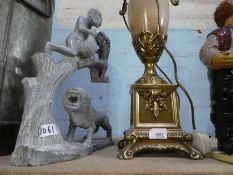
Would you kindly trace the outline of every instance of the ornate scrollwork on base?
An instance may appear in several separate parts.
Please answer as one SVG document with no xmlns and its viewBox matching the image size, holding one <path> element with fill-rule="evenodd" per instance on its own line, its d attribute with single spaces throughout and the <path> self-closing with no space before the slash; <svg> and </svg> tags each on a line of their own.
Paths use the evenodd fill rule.
<svg viewBox="0 0 233 175">
<path fill-rule="evenodd" d="M 184 132 L 180 131 L 179 130 L 180 134 L 177 134 L 177 138 L 176 138 L 166 140 L 168 141 L 168 142 L 161 142 L 159 143 L 155 140 L 141 139 L 137 139 L 136 135 L 135 135 L 131 133 L 130 136 L 127 136 L 124 138 L 131 138 L 131 142 L 127 142 L 130 143 L 124 147 L 120 152 L 118 156 L 119 159 L 123 159 L 127 160 L 129 159 L 133 159 L 136 154 L 143 151 L 149 151 L 147 150 L 153 151 L 172 150 L 178 150 L 184 153 L 189 159 L 198 160 L 203 159 L 203 156 L 201 152 L 191 145 L 192 137 L 192 135 L 187 133 L 182 133 Z M 175 142 L 174 143 L 174 139 L 177 141 Z M 179 135 L 182 134 L 182 137 Z M 169 143 L 169 140 L 172 141 Z M 177 132 L 179 132 L 178 131 L 174 131 Z"/>
<path fill-rule="evenodd" d="M 123 159 L 127 160 L 129 159 L 133 159 L 136 154 L 143 151 L 149 151 L 147 150 L 153 151 L 172 150 L 178 150 L 182 152 L 190 159 L 194 160 L 198 160 L 203 159 L 203 156 L 201 152 L 200 152 L 196 149 L 190 144 L 175 143 L 171 144 L 149 144 L 144 145 L 136 143 L 135 143 L 127 145 L 122 151 L 121 150 L 118 156 L 119 159 Z"/>
<path fill-rule="evenodd" d="M 125 145 L 125 146 L 120 152 L 118 156 L 119 159 L 133 159 L 134 155 L 133 149 L 132 151 L 131 148 L 133 148 L 136 142 L 137 142 L 137 138 L 135 134 L 134 136 L 134 133 L 130 133 L 132 134 L 126 135 L 125 139 L 125 143 L 127 143 L 127 145 Z"/>
<path fill-rule="evenodd" d="M 188 158 L 196 160 L 201 159 L 203 159 L 203 156 L 201 152 L 199 151 L 192 145 L 191 144 L 193 138 L 191 134 L 185 133 L 182 138 L 182 141 L 184 145 L 189 151 Z"/>
<path fill-rule="evenodd" d="M 167 92 L 160 90 L 162 89 L 151 89 L 147 91 L 139 91 L 139 94 L 144 98 L 146 103 L 145 106 L 145 110 L 149 110 L 153 112 L 153 116 L 154 115 L 156 119 L 157 118 L 162 110 L 167 110 L 167 107 L 165 99 L 171 94 L 165 93 Z"/>
</svg>

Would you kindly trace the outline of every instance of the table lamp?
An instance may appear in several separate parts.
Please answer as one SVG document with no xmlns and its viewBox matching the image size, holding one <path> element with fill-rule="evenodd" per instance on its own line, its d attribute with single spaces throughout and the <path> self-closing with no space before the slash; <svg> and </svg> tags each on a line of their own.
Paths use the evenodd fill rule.
<svg viewBox="0 0 233 175">
<path fill-rule="evenodd" d="M 132 42 L 135 50 L 142 63 L 144 64 L 145 68 L 144 74 L 131 87 L 131 95 L 132 99 L 131 104 L 131 127 L 124 132 L 124 139 L 118 143 L 120 150 L 118 158 L 123 159 L 132 159 L 138 152 L 150 150 L 158 151 L 163 150 L 179 150 L 183 152 L 191 159 L 203 159 L 203 154 L 191 145 L 192 135 L 183 131 L 181 128 L 179 118 L 179 99 L 177 91 L 177 87 L 182 87 L 177 80 L 177 85 L 170 84 L 158 75 L 156 71 L 155 66 L 164 50 L 165 49 L 173 59 L 173 57 L 166 46 L 169 17 L 169 0 L 129 0 L 129 2 L 124 0 L 123 8 L 120 12 L 132 37 Z M 128 25 L 124 15 L 125 15 L 128 7 Z M 178 5 L 178 1 L 172 0 L 171 1 L 173 5 Z"/>
</svg>

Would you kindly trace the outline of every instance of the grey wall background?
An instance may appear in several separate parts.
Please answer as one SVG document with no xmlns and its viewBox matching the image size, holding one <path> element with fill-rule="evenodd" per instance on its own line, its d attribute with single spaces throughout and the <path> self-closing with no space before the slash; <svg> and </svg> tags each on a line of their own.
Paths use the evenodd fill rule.
<svg viewBox="0 0 233 175">
<path fill-rule="evenodd" d="M 112 81 L 108 84 L 96 84 L 90 83 L 89 70 L 82 70 L 77 72 L 67 79 L 61 87 L 57 91 L 54 106 L 54 111 L 63 134 L 66 135 L 68 128 L 68 117 L 63 108 L 62 101 L 66 90 L 70 88 L 79 86 L 87 90 L 92 95 L 92 104 L 99 110 L 104 112 L 109 116 L 113 129 L 113 136 L 117 137 L 121 137 L 124 130 L 128 129 L 130 122 L 130 97 L 129 93 L 130 85 L 136 81 L 143 72 L 143 67 L 136 55 L 132 47 L 130 34 L 126 29 L 122 20 L 118 13 L 121 8 L 122 0 L 56 0 L 56 10 L 54 18 L 53 33 L 52 42 L 61 45 L 65 45 L 65 39 L 68 34 L 72 32 L 78 16 L 85 15 L 90 8 L 97 8 L 102 11 L 104 22 L 102 30 L 107 33 L 111 41 L 111 51 L 109 59 L 109 68 L 107 73 Z M 213 18 L 213 13 L 220 0 L 181 0 L 179 7 L 170 6 L 170 23 L 168 43 L 168 47 L 175 56 L 178 66 L 180 80 L 192 96 L 195 106 L 196 122 L 198 130 L 205 132 L 211 135 L 215 133 L 209 118 L 210 109 L 209 94 L 209 83 L 207 77 L 207 70 L 199 60 L 199 51 L 206 38 L 207 34 L 216 28 Z M 189 104 L 183 93 L 181 91 L 181 104 L 180 115 L 182 128 L 187 131 L 191 132 L 191 118 Z M 173 66 L 167 54 L 163 54 L 159 64 L 174 81 Z M 54 54 L 55 61 L 58 61 L 63 57 L 58 54 Z M 78 130 L 77 132 L 83 133 L 83 130 Z"/>
</svg>

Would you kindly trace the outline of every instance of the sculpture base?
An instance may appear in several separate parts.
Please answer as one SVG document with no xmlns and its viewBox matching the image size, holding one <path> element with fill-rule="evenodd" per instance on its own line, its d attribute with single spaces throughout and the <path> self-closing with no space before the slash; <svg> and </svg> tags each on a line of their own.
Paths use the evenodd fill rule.
<svg viewBox="0 0 233 175">
<path fill-rule="evenodd" d="M 11 165 L 20 166 L 40 166 L 55 163 L 71 160 L 75 160 L 88 155 L 95 151 L 99 150 L 106 147 L 114 144 L 113 141 L 109 141 L 108 139 L 95 139 L 92 145 L 87 145 L 77 142 L 66 142 L 66 141 L 62 144 L 58 144 L 54 145 L 39 147 L 31 147 L 24 145 L 18 147 L 14 150 L 23 154 L 15 154 L 13 153 L 11 157 Z"/>
<path fill-rule="evenodd" d="M 214 159 L 225 162 L 233 164 L 233 155 L 228 155 L 222 152 L 217 151 L 213 151 L 211 154 Z"/>
<path fill-rule="evenodd" d="M 119 154 L 117 158 L 122 159 L 128 160 L 129 159 L 133 159 L 136 154 L 143 151 L 157 151 L 174 150 L 178 150 L 183 152 L 188 158 L 196 160 L 203 159 L 203 156 L 201 152 L 191 145 L 192 139 L 192 135 L 184 132 L 182 130 L 178 129 L 169 129 L 167 130 L 168 136 L 168 138 L 163 140 L 159 139 L 158 140 L 149 138 L 149 134 L 150 130 L 142 129 L 136 129 L 130 128 L 129 130 L 125 131 L 124 140 L 120 141 L 119 145 L 122 149 Z"/>
</svg>

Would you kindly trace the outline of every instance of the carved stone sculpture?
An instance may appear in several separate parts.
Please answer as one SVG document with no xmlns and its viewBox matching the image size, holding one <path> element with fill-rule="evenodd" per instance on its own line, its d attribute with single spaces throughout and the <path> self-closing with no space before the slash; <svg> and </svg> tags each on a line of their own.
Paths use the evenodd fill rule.
<svg viewBox="0 0 233 175">
<path fill-rule="evenodd" d="M 73 142 L 68 142 L 63 139 L 53 113 L 53 98 L 57 87 L 65 78 L 78 69 L 87 68 L 101 70 L 96 76 L 99 83 L 106 82 L 104 74 L 105 74 L 107 66 L 107 58 L 104 56 L 108 56 L 110 46 L 110 42 L 106 36 L 101 38 L 103 43 L 109 43 L 107 45 L 96 42 L 96 36 L 89 34 L 79 43 L 81 49 L 77 51 L 82 53 L 83 58 L 77 54 L 73 55 L 68 53 L 67 48 L 59 50 L 67 56 L 58 63 L 54 63 L 50 52 L 46 53 L 37 53 L 32 56 L 32 60 L 35 66 L 37 73 L 37 77 L 28 78 L 24 78 L 22 82 L 23 84 L 26 97 L 26 102 L 24 106 L 24 111 L 16 145 L 11 157 L 11 164 L 14 165 L 29 166 L 27 165 L 35 166 L 76 159 L 89 154 L 96 150 L 107 146 L 113 143 L 111 140 L 107 139 L 101 140 L 92 144 L 92 135 L 96 126 L 100 126 L 107 130 L 107 136 L 111 139 L 111 128 L 105 115 L 98 114 L 98 112 L 95 113 L 93 108 L 86 112 L 93 115 L 90 122 L 86 124 L 92 124 L 92 127 L 86 127 L 91 129 L 85 143 Z M 52 48 L 52 52 L 56 48 L 60 48 L 60 46 L 55 46 L 51 43 L 47 43 L 46 48 L 48 52 L 48 48 Z M 97 47 L 99 55 L 103 55 L 103 57 L 96 58 Z M 69 111 L 73 108 L 67 104 Z M 71 118 L 75 119 L 76 116 L 72 114 Z M 83 113 L 84 116 L 91 117 L 85 114 Z M 92 11 L 96 12 L 97 10 L 93 9 Z M 71 101 L 76 99 L 70 98 Z M 78 43 L 78 39 L 74 41 Z M 76 124 L 79 122 L 73 122 Z"/>
<path fill-rule="evenodd" d="M 51 55 L 53 51 L 63 54 L 67 56 L 77 56 L 81 59 L 85 59 L 89 57 L 95 57 L 96 52 L 98 55 L 98 59 L 106 63 L 95 67 L 95 68 L 90 67 L 91 74 L 91 78 L 92 82 L 109 82 L 108 78 L 105 74 L 108 65 L 107 60 L 109 56 L 110 48 L 110 41 L 107 35 L 102 32 L 97 33 L 96 30 L 92 29 L 93 26 L 97 28 L 101 27 L 102 21 L 102 16 L 98 9 L 90 9 L 87 14 L 87 17 L 80 16 L 77 21 L 75 27 L 74 32 L 68 35 L 66 39 L 66 46 L 61 46 L 54 44 L 50 42 L 47 42 L 46 47 L 46 53 Z M 104 67 L 101 66 L 104 65 Z"/>
<path fill-rule="evenodd" d="M 108 76 L 105 75 L 106 72 L 108 67 L 108 59 L 110 51 L 110 41 L 108 37 L 105 33 L 101 32 L 99 32 L 96 37 L 96 41 L 99 48 L 97 52 L 99 60 L 106 63 L 106 64 L 99 65 L 98 67 L 90 67 L 89 70 L 90 68 L 91 81 L 94 82 L 109 82 L 109 80 Z"/>
<path fill-rule="evenodd" d="M 0 31 L 0 138 L 1 142 L 0 147 L 0 154 L 10 154 L 13 150 L 18 132 L 19 127 L 23 111 L 24 98 L 21 80 L 25 77 L 30 77 L 35 75 L 35 71 L 30 59 L 33 53 L 43 51 L 45 43 L 51 39 L 52 17 L 54 10 L 54 0 L 45 0 L 41 1 L 35 0 L 4 0 L 0 2 L 0 24 L 1 22 Z"/>
<path fill-rule="evenodd" d="M 69 114 L 70 120 L 69 130 L 67 136 L 67 140 L 69 141 L 73 141 L 74 136 L 76 128 L 78 127 L 86 129 L 88 129 L 88 132 L 84 142 L 85 143 L 89 145 L 92 144 L 93 140 L 93 134 L 97 132 L 100 126 L 101 127 L 106 131 L 107 138 L 111 141 L 112 139 L 112 128 L 110 124 L 107 116 L 103 113 L 96 111 L 91 105 L 91 99 L 89 96 L 83 89 L 79 88 L 74 88 L 69 90 L 68 90 L 64 99 L 64 107 L 68 114 Z"/>
<path fill-rule="evenodd" d="M 233 46 L 232 40 L 233 38 L 233 1 L 225 0 L 220 3 L 220 4 L 216 10 L 214 16 L 216 24 L 219 28 L 215 30 L 209 34 L 205 43 L 200 52 L 200 58 L 203 63 L 208 67 L 208 75 L 211 87 L 211 120 L 215 126 L 216 132 L 216 136 L 218 140 L 218 149 L 223 152 L 231 155 L 233 154 L 233 92 L 233 52 L 232 54 Z M 233 162 L 232 156 L 231 157 L 232 164 Z"/>
</svg>

